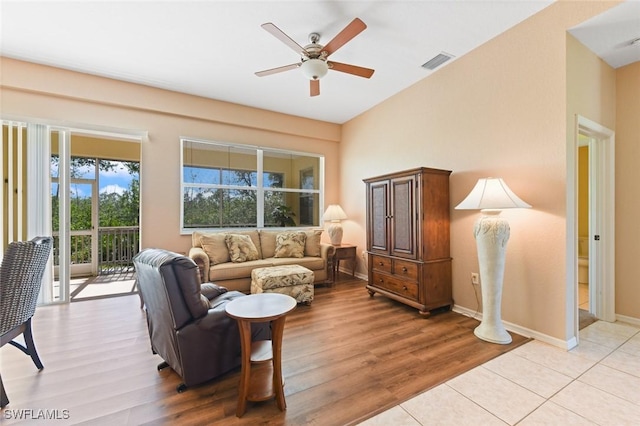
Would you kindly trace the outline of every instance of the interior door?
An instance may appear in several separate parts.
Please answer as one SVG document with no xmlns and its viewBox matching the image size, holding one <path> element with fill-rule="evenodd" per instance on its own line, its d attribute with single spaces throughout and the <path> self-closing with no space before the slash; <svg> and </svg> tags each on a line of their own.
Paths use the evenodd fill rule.
<svg viewBox="0 0 640 426">
<path fill-rule="evenodd" d="M 615 133 L 611 130 L 582 116 L 577 116 L 575 145 L 576 149 L 580 144 L 580 136 L 586 137 L 589 141 L 589 235 L 590 239 L 589 250 L 589 282 L 590 294 L 589 298 L 590 310 L 598 319 L 612 322 L 616 319 L 615 310 Z M 574 264 L 577 271 L 577 230 L 573 230 L 570 234 Z M 574 288 L 574 296 L 578 294 L 577 283 L 577 276 L 567 283 Z M 574 313 L 578 315 L 578 300 L 576 296 L 575 300 Z M 574 323 L 576 336 L 578 334 L 579 322 L 575 319 Z M 575 213 L 573 222 L 577 224 L 577 213 Z"/>
</svg>

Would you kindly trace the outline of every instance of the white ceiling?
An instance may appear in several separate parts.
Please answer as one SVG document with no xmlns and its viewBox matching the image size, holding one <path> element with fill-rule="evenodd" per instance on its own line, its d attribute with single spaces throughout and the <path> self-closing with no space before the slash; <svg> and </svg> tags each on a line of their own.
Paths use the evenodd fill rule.
<svg viewBox="0 0 640 426">
<path fill-rule="evenodd" d="M 511 1 L 500 0 L 430 1 L 326 1 L 310 0 L 288 1 L 150 1 L 18 1 L 0 0 L 0 53 L 4 56 L 290 114 L 336 123 L 343 123 L 429 75 L 421 65 L 439 53 L 446 52 L 458 58 L 549 5 L 553 0 Z M 309 84 L 297 69 L 265 77 L 256 77 L 253 72 L 298 62 L 296 53 L 259 26 L 271 21 L 299 44 L 305 46 L 310 32 L 319 32 L 324 45 L 357 16 L 369 27 L 332 55 L 331 60 L 376 69 L 370 80 L 332 71 L 321 80 L 321 96 L 309 97 Z M 629 39 L 628 31 L 623 34 L 617 21 L 622 21 L 640 35 L 638 0 L 612 9 L 610 17 L 597 17 L 571 32 L 589 46 L 606 60 L 610 52 L 621 52 Z M 631 57 L 638 61 L 640 46 Z M 630 6 L 630 11 L 612 12 Z"/>
<path fill-rule="evenodd" d="M 570 30 L 569 32 L 597 55 L 611 66 L 616 68 L 640 61 L 640 0 L 627 0 L 626 2 L 610 9 Z M 631 44 L 634 40 L 638 40 L 636 45 Z"/>
</svg>

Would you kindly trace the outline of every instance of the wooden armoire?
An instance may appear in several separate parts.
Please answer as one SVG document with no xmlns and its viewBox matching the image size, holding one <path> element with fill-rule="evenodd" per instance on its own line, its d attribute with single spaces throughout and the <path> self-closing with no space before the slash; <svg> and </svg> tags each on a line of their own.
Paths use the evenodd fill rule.
<svg viewBox="0 0 640 426">
<path fill-rule="evenodd" d="M 370 297 L 377 293 L 419 309 L 420 314 L 428 316 L 433 309 L 453 306 L 451 282 L 449 180 L 450 171 L 427 168 L 418 168 L 366 179 L 367 214 L 368 290 Z"/>
</svg>

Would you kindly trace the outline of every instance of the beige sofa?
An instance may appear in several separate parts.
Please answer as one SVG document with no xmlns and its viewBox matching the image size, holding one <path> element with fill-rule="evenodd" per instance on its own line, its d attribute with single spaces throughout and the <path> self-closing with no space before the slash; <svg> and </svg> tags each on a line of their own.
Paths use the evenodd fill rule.
<svg viewBox="0 0 640 426">
<path fill-rule="evenodd" d="M 193 259 L 199 268 L 201 282 L 212 282 L 230 289 L 249 293 L 251 285 L 251 271 L 256 268 L 285 265 L 300 265 L 314 271 L 314 283 L 332 283 L 333 277 L 332 271 L 335 249 L 332 245 L 320 242 L 322 230 L 254 230 L 214 232 L 204 232 L 194 231 L 192 235 L 192 247 L 189 252 L 189 257 Z M 290 233 L 304 233 L 304 251 L 300 247 L 299 240 L 293 241 L 299 244 L 293 248 L 288 246 L 291 242 Z M 237 238 L 247 244 L 250 239 L 253 247 L 250 247 L 252 253 L 248 255 L 245 247 L 229 246 L 230 241 Z M 290 254 L 303 257 L 289 257 Z M 255 246 L 257 255 L 253 250 Z"/>
</svg>

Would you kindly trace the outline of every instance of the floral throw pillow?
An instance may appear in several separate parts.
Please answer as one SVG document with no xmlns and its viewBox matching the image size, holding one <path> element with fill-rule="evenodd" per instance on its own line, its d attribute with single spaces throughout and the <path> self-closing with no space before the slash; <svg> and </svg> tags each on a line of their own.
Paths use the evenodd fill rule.
<svg viewBox="0 0 640 426">
<path fill-rule="evenodd" d="M 229 254 L 232 262 L 239 263 L 252 260 L 259 260 L 259 255 L 256 247 L 248 235 L 232 234 L 227 234 L 225 238 L 225 242 L 228 248 Z"/>
<path fill-rule="evenodd" d="M 306 238 L 306 234 L 303 232 L 284 232 L 276 235 L 276 247 L 274 257 L 277 258 L 291 257 L 296 258 L 300 258 L 304 257 L 304 251 Z"/>
</svg>

